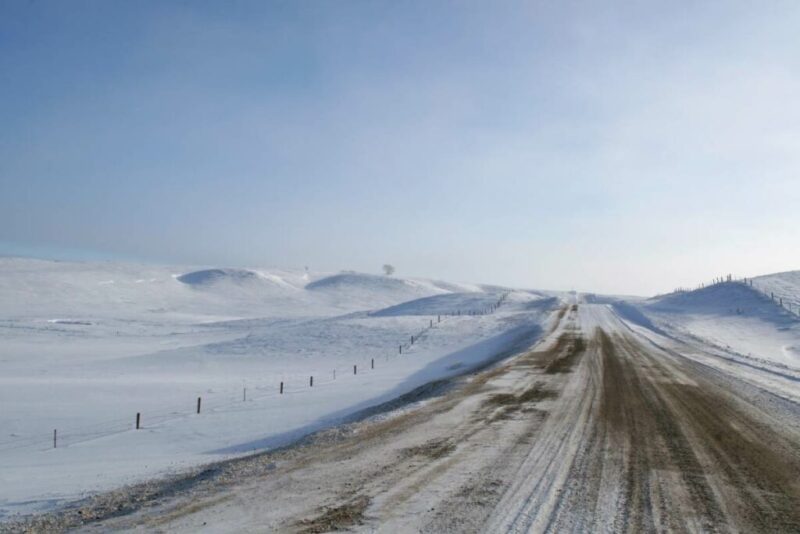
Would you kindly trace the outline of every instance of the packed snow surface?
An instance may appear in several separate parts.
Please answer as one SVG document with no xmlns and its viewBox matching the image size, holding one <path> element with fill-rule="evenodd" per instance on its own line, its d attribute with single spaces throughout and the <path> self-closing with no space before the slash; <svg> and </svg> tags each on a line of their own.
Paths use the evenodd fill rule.
<svg viewBox="0 0 800 534">
<path fill-rule="evenodd" d="M 351 273 L 328 274 L 286 270 L 164 267 L 115 263 L 74 263 L 8 258 L 0 260 L 0 456 L 0 519 L 49 508 L 94 492 L 246 452 L 287 444 L 312 431 L 330 425 L 359 410 L 396 397 L 431 380 L 464 372 L 536 333 L 557 302 L 536 293 L 502 288 Z M 141 414 L 141 429 L 134 430 L 136 414 Z M 491 308 L 507 295 L 496 312 Z"/>
</svg>

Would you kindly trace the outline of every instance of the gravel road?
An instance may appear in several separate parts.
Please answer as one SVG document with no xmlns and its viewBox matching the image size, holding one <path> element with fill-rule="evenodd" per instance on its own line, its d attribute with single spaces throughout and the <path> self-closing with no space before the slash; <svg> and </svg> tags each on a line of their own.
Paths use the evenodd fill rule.
<svg viewBox="0 0 800 534">
<path fill-rule="evenodd" d="M 605 304 L 576 304 L 560 309 L 550 332 L 536 345 L 482 372 L 425 388 L 387 412 L 319 434 L 301 445 L 228 463 L 179 479 L 101 496 L 81 509 L 42 518 L 26 527 L 106 532 L 112 530 L 179 532 L 324 532 L 335 530 L 382 532 L 800 532 L 800 405 L 683 355 L 676 340 L 666 349 L 629 327 Z"/>
</svg>

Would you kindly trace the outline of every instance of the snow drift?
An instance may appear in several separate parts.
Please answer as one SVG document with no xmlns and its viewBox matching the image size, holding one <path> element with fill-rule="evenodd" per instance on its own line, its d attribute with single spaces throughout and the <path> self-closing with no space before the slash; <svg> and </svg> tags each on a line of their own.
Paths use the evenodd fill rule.
<svg viewBox="0 0 800 534">
<path fill-rule="evenodd" d="M 660 328 L 691 335 L 708 343 L 741 356 L 763 360 L 800 370 L 800 319 L 759 290 L 741 282 L 724 282 L 693 291 L 678 292 L 635 303 L 636 307 Z"/>
<path fill-rule="evenodd" d="M 481 313 L 485 311 L 501 297 L 503 293 L 453 293 L 421 298 L 389 307 L 373 312 L 372 315 L 380 317 L 393 316 L 422 315 L 448 315 L 476 313 Z"/>
</svg>

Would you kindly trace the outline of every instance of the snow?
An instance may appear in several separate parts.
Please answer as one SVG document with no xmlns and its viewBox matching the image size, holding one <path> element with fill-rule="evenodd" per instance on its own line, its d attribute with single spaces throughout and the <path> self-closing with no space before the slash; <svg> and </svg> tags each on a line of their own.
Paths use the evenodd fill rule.
<svg viewBox="0 0 800 534">
<path fill-rule="evenodd" d="M 507 290 L 503 288 L 352 273 L 335 274 L 273 269 L 194 268 L 113 263 L 74 263 L 10 258 L 0 259 L 0 431 L 0 519 L 18 513 L 45 510 L 88 494 L 250 451 L 287 444 L 309 432 L 330 425 L 359 410 L 389 400 L 431 380 L 463 372 L 537 335 L 557 300 L 529 291 L 512 291 L 497 312 L 471 316 L 463 312 L 486 312 Z M 142 414 L 142 430 L 134 430 L 135 413 Z M 58 448 L 53 449 L 53 429 L 58 429 Z M 202 397 L 201 415 L 195 414 L 197 398 Z M 460 316 L 443 315 L 449 311 L 463 311 Z"/>
<path fill-rule="evenodd" d="M 800 318 L 777 303 L 781 297 L 788 308 L 800 303 L 800 272 L 783 273 L 755 278 L 752 287 L 736 281 L 649 299 L 510 289 L 506 287 L 381 276 L 354 272 L 322 273 L 285 269 L 161 266 L 103 262 L 78 263 L 0 257 L 0 509 L 0 522 L 17 514 L 47 510 L 97 492 L 241 454 L 288 444 L 315 430 L 334 425 L 362 409 L 390 400 L 430 381 L 465 372 L 533 341 L 559 303 L 584 301 L 612 307 L 615 314 L 605 314 L 599 305 L 582 314 L 585 328 L 632 329 L 661 347 L 670 348 L 789 399 L 797 399 L 800 380 Z M 134 430 L 135 413 L 142 413 L 142 429 Z M 53 449 L 53 429 L 58 429 L 58 448 Z M 202 397 L 201 414 L 195 414 L 197 398 Z"/>
<path fill-rule="evenodd" d="M 675 293 L 632 304 L 633 308 L 654 322 L 656 327 L 671 332 L 692 336 L 706 344 L 729 351 L 735 355 L 800 370 L 800 321 L 797 316 L 784 309 L 758 289 L 740 282 L 724 282 L 693 291 Z M 800 296 L 800 287 L 783 286 L 788 297 L 793 298 Z M 627 318 L 635 323 L 652 328 L 629 314 Z"/>
<path fill-rule="evenodd" d="M 187 273 L 176 277 L 177 280 L 185 284 L 199 286 L 208 285 L 225 281 L 230 281 L 237 283 L 252 281 L 258 278 L 258 274 L 252 271 L 241 269 L 208 269 Z M 275 280 L 283 281 L 279 277 L 275 277 Z"/>
<path fill-rule="evenodd" d="M 375 311 L 371 315 L 376 317 L 419 315 L 433 315 L 481 313 L 486 310 L 497 301 L 499 293 L 452 293 L 454 294 L 437 295 L 413 300 Z M 545 298 L 535 293 L 528 293 L 539 298 Z"/>
<path fill-rule="evenodd" d="M 787 272 L 766 275 L 757 277 L 752 280 L 752 287 L 767 296 L 774 294 L 776 299 L 783 299 L 783 305 L 796 314 L 800 313 L 800 271 L 789 271 Z"/>
</svg>

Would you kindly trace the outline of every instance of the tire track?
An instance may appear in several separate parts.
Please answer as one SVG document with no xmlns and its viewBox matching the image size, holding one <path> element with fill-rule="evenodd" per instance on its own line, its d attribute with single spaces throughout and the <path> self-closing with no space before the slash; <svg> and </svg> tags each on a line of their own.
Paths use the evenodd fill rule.
<svg viewBox="0 0 800 534">
<path fill-rule="evenodd" d="M 677 531 L 690 532 L 800 532 L 800 439 L 789 430 L 764 423 L 770 420 L 759 407 L 734 397 L 728 389 L 707 378 L 708 372 L 690 361 L 659 350 L 629 330 L 604 306 L 582 306 L 586 314 L 583 331 L 588 347 L 548 425 L 544 427 L 514 482 L 499 502 L 487 525 L 488 530 L 522 532 L 575 532 L 598 531 L 633 532 Z M 572 398 L 568 393 L 579 389 L 580 397 Z"/>
</svg>

